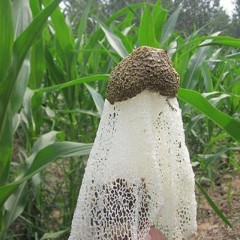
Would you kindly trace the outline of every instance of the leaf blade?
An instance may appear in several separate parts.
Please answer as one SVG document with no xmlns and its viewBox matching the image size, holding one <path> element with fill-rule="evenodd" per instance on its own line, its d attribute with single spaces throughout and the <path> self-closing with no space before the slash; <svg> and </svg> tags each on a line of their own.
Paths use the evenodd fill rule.
<svg viewBox="0 0 240 240">
<path fill-rule="evenodd" d="M 240 141 L 240 122 L 226 114 L 220 111 L 214 107 L 199 93 L 195 91 L 181 88 L 179 90 L 178 97 L 184 101 L 190 104 L 203 113 L 219 126 L 221 128 L 227 132 L 231 137 L 238 141 Z"/>
<path fill-rule="evenodd" d="M 80 84 L 87 83 L 95 81 L 103 81 L 108 80 L 109 76 L 108 74 L 98 74 L 96 75 L 95 75 L 84 77 L 77 79 L 69 81 L 68 82 L 56 85 L 44 88 L 36 89 L 35 92 L 39 93 L 43 93 L 48 92 L 57 91 L 62 89 L 68 87 Z"/>
<path fill-rule="evenodd" d="M 104 101 L 101 95 L 94 89 L 93 89 L 90 85 L 86 84 L 85 85 L 91 95 L 96 107 L 99 114 L 101 116 L 103 111 Z"/>
<path fill-rule="evenodd" d="M 7 119 L 7 115 L 14 114 L 10 112 L 10 103 L 16 82 L 17 77 L 23 62 L 26 56 L 28 51 L 32 45 L 35 39 L 37 38 L 39 30 L 43 27 L 48 17 L 54 10 L 58 5 L 61 0 L 54 0 L 51 4 L 42 11 L 32 22 L 22 34 L 18 37 L 14 43 L 12 57 L 13 55 L 13 60 L 9 70 L 9 74 L 7 76 L 1 84 L 0 89 L 0 103 L 1 101 L 0 108 L 0 139 L 5 137 L 3 135 L 3 130 L 5 126 Z"/>
<path fill-rule="evenodd" d="M 216 204 L 211 198 L 208 194 L 197 181 L 195 182 L 198 187 L 204 195 L 207 200 L 211 206 L 214 210 L 217 215 L 222 219 L 224 223 L 228 225 L 228 226 L 232 228 L 232 225 L 227 218 L 219 208 Z"/>
<path fill-rule="evenodd" d="M 139 42 L 140 46 L 146 46 L 155 47 L 159 47 L 159 45 L 156 40 L 155 35 L 155 28 L 152 15 L 150 11 L 149 7 L 146 7 L 144 11 L 143 15 L 141 19 L 139 30 Z"/>
<path fill-rule="evenodd" d="M 179 4 L 179 6 L 173 13 L 166 22 L 164 26 L 162 35 L 161 40 L 161 46 L 164 45 L 169 38 L 172 34 L 176 25 L 179 14 L 180 14 L 181 7 Z"/>
<path fill-rule="evenodd" d="M 6 185 L 2 187 L 0 187 L 0 205 L 1 207 L 11 194 L 20 184 L 25 182 L 31 178 L 33 176 L 45 168 L 51 163 L 56 160 L 56 159 L 61 157 L 80 156 L 84 156 L 89 154 L 92 147 L 92 144 L 87 144 L 71 142 L 58 142 L 47 146 L 39 151 L 36 155 L 30 167 L 22 178 L 17 181 L 14 182 Z"/>
<path fill-rule="evenodd" d="M 122 42 L 120 38 L 112 31 L 106 26 L 102 23 L 99 23 L 101 28 L 103 31 L 109 43 L 116 52 L 123 58 L 126 58 L 124 57 L 128 56 L 128 52 Z"/>
<path fill-rule="evenodd" d="M 1 10 L 0 19 L 0 44 L 1 48 L 0 55 L 0 84 L 6 75 L 11 61 L 12 55 L 11 51 L 12 51 L 13 42 L 14 38 L 13 21 L 11 3 L 11 1 L 9 0 L 5 1 L 0 1 L 0 12 Z"/>
</svg>

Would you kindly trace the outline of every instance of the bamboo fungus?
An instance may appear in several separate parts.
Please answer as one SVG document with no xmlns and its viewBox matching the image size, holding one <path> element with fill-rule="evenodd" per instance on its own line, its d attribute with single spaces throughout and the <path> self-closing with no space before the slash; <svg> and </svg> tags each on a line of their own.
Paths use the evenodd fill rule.
<svg viewBox="0 0 240 240">
<path fill-rule="evenodd" d="M 196 229 L 196 205 L 194 189 L 194 175 L 190 163 L 188 151 L 185 144 L 183 126 L 181 114 L 176 97 L 179 86 L 179 76 L 173 68 L 170 60 L 164 50 L 147 47 L 140 47 L 135 50 L 114 68 L 110 76 L 103 113 L 93 148 L 90 154 L 79 196 L 76 210 L 73 218 L 71 234 L 68 240 L 145 240 L 152 225 L 163 232 L 168 239 L 187 239 Z"/>
</svg>

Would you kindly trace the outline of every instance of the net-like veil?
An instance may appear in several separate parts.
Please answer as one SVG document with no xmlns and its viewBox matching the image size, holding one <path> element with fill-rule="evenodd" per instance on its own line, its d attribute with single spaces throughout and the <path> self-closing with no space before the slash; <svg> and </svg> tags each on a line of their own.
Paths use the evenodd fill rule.
<svg viewBox="0 0 240 240">
<path fill-rule="evenodd" d="M 158 92 L 153 92 L 146 89 L 132 98 L 111 104 L 106 98 L 102 116 L 93 147 L 89 157 L 76 208 L 72 223 L 71 235 L 68 240 L 144 240 L 152 225 L 163 232 L 167 239 L 185 239 L 196 230 L 196 204 L 194 190 L 194 176 L 185 142 L 184 132 L 180 109 L 176 97 L 161 96 Z"/>
</svg>

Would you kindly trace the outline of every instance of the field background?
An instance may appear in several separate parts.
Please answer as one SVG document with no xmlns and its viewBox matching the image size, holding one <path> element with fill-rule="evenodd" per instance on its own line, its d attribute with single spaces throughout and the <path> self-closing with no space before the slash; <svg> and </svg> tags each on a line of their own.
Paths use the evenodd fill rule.
<svg viewBox="0 0 240 240">
<path fill-rule="evenodd" d="M 240 164 L 240 120 L 240 1 L 236 1 L 234 13 L 230 18 L 219 5 L 219 1 L 148 1 L 144 2 L 130 1 L 65 0 L 59 8 L 60 0 L 1 0 L 0 5 L 0 174 L 0 240 L 25 239 L 66 239 L 69 234 L 71 222 L 88 155 L 91 149 L 102 113 L 107 81 L 112 68 L 135 48 L 144 45 L 165 49 L 182 79 L 178 97 L 182 111 L 187 144 L 196 177 L 196 189 L 199 206 L 198 211 L 199 231 L 194 239 L 240 239 Z"/>
</svg>

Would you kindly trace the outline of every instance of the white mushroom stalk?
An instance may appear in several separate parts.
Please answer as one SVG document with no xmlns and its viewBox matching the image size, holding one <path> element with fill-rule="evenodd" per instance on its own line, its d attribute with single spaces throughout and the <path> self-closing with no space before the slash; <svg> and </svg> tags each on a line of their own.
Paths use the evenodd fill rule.
<svg viewBox="0 0 240 240">
<path fill-rule="evenodd" d="M 92 150 L 90 154 L 82 184 L 75 213 L 73 218 L 71 233 L 69 240 L 145 240 L 152 224 L 159 230 L 163 232 L 167 239 L 185 239 L 193 234 L 196 229 L 196 204 L 194 188 L 194 176 L 185 142 L 184 132 L 181 114 L 176 97 L 179 86 L 179 76 L 173 68 L 170 60 L 164 50 L 147 47 L 140 47 L 135 50 L 126 58 L 121 61 L 113 70 L 110 77 L 103 113 Z"/>
</svg>

